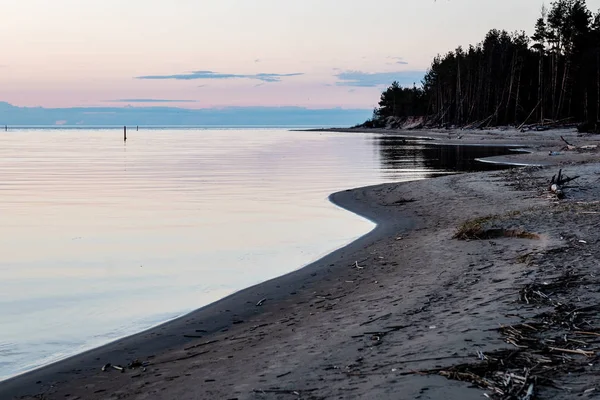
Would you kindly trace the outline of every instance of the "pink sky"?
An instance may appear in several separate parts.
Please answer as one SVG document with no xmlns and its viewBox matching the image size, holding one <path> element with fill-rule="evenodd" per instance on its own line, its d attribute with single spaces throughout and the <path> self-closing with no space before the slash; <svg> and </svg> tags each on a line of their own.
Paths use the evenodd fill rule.
<svg viewBox="0 0 600 400">
<path fill-rule="evenodd" d="M 200 2 L 193 0 L 52 0 L 4 0 L 0 27 L 2 58 L 0 65 L 0 100 L 21 106 L 57 107 L 127 105 L 120 99 L 189 100 L 193 102 L 171 104 L 191 108 L 234 105 L 244 105 L 371 108 L 376 105 L 381 89 L 394 78 L 408 84 L 425 71 L 432 57 L 458 46 L 479 41 L 490 28 L 523 29 L 530 34 L 543 2 L 535 0 L 376 0 L 369 1 L 307 0 L 300 2 L 273 0 L 209 0 Z M 186 74 L 192 71 L 210 71 L 235 77 L 212 79 L 134 79 L 140 76 L 168 76 Z M 343 81 L 336 75 L 350 71 L 358 72 L 370 83 Z M 294 74 L 303 75 L 281 77 L 270 83 L 252 76 L 259 74 Z M 591 11 L 600 8 L 600 0 L 587 1 Z"/>
</svg>

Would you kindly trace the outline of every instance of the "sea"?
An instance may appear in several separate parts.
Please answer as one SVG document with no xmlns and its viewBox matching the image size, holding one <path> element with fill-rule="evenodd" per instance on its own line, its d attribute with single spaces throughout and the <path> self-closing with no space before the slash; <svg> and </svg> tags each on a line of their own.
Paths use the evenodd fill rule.
<svg viewBox="0 0 600 400">
<path fill-rule="evenodd" d="M 426 140 L 406 140 L 397 135 L 296 131 L 285 128 L 130 128 L 125 143 L 122 128 L 40 128 L 28 127 L 0 132 L 0 381 L 168 321 L 252 285 L 293 271 L 373 230 L 375 224 L 335 206 L 327 200 L 332 192 L 368 185 L 433 178 L 440 175 L 495 168 L 473 160 L 478 157 L 509 153 L 507 147 L 437 146 Z"/>
</svg>

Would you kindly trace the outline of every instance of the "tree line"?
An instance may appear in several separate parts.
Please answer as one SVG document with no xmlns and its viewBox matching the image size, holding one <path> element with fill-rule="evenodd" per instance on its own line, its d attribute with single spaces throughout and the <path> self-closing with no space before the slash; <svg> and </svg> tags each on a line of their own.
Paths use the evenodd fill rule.
<svg viewBox="0 0 600 400">
<path fill-rule="evenodd" d="M 429 125 L 452 125 L 477 127 L 533 123 L 546 124 L 561 121 L 582 124 L 582 129 L 598 130 L 600 122 L 600 12 L 593 14 L 587 7 L 585 0 L 558 0 L 551 3 L 549 9 L 543 7 L 532 36 L 527 36 L 524 31 L 510 33 L 503 30 L 490 30 L 482 42 L 464 49 L 460 47 L 443 55 L 435 57 L 420 86 L 402 87 L 396 81 L 383 92 L 372 119 L 364 125 L 374 127 L 385 126 L 389 121 L 418 116 L 424 117 Z"/>
</svg>

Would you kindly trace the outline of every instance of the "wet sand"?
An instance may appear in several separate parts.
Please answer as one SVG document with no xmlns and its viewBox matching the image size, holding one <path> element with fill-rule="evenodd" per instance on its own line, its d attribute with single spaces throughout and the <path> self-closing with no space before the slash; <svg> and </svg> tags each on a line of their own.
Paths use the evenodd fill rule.
<svg viewBox="0 0 600 400">
<path fill-rule="evenodd" d="M 496 329 L 501 325 L 518 324 L 553 304 L 530 304 L 519 299 L 522 288 L 538 281 L 549 281 L 567 267 L 583 276 L 592 276 L 600 258 L 600 219 L 595 213 L 600 213 L 600 164 L 575 164 L 578 160 L 562 161 L 565 174 L 582 176 L 572 188 L 566 189 L 566 199 L 558 201 L 547 189 L 549 178 L 557 172 L 555 167 L 523 169 L 449 176 L 422 181 L 380 185 L 332 194 L 331 201 L 378 223 L 376 230 L 301 270 L 244 290 L 172 322 L 16 378 L 0 383 L 0 398 L 87 399 L 327 399 L 331 398 L 478 399 L 491 391 L 471 383 L 447 379 L 439 374 L 414 371 L 440 370 L 461 363 L 479 363 L 478 351 L 489 353 L 514 346 Z M 569 369 L 557 371 L 552 384 L 535 386 L 538 398 L 568 398 L 585 392 L 598 381 L 589 355 L 570 355 Z M 457 240 L 452 237 L 464 221 L 487 216 L 493 227 L 536 233 L 536 238 L 500 237 L 481 240 Z M 600 302 L 599 286 L 589 280 L 560 295 L 563 302 L 576 302 L 583 307 Z M 125 366 L 136 359 L 143 364 L 121 372 L 110 367 L 102 371 L 106 364 Z M 593 319 L 585 329 L 595 330 Z"/>
</svg>

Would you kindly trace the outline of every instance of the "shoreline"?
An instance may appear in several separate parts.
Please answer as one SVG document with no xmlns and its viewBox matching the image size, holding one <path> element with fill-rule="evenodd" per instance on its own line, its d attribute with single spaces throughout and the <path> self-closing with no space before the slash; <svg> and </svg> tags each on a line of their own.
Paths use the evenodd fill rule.
<svg viewBox="0 0 600 400">
<path fill-rule="evenodd" d="M 382 215 L 361 204 L 355 204 L 355 210 L 349 209 L 343 200 L 339 202 L 340 193 L 332 193 L 328 199 L 335 205 L 377 224 L 373 229 L 350 243 L 299 269 L 241 290 L 189 313 L 168 321 L 146 330 L 66 358 L 4 380 L 0 382 L 0 393 L 10 398 L 27 396 L 31 396 L 49 389 L 56 383 L 65 379 L 65 370 L 78 371 L 82 368 L 94 371 L 107 363 L 125 365 L 132 361 L 129 349 L 136 348 L 136 359 L 147 358 L 161 352 L 166 352 L 193 341 L 193 338 L 185 338 L 179 334 L 192 324 L 203 325 L 203 335 L 217 334 L 234 326 L 237 321 L 258 316 L 266 309 L 255 305 L 268 293 L 267 302 L 277 302 L 286 296 L 286 291 L 295 291 L 307 281 L 311 281 L 317 271 L 321 270 L 323 265 L 343 257 L 346 253 L 354 251 L 369 242 L 386 236 L 392 230 L 403 224 L 392 223 Z M 231 309 L 236 311 L 233 316 L 223 314 Z M 405 225 L 410 226 L 408 220 Z"/>
<path fill-rule="evenodd" d="M 116 345 L 130 338 L 132 339 L 145 334 L 154 334 L 154 331 L 160 329 L 165 325 L 176 323 L 180 320 L 221 302 L 244 291 L 252 287 L 244 288 L 214 302 L 201 307 L 190 312 L 173 318 L 141 331 L 131 334 L 96 347 L 91 348 L 82 352 L 67 356 L 51 362 L 17 374 L 0 381 L 0 392 L 2 389 L 2 384 L 7 382 L 7 386 L 12 387 L 14 381 L 30 375 L 40 376 L 44 377 L 48 368 L 50 371 L 55 364 L 69 363 L 75 358 L 87 356 L 90 353 L 109 351 L 111 346 Z M 328 196 L 328 201 L 341 208 L 368 220 L 374 223 L 375 227 L 370 231 L 338 249 L 336 249 L 322 257 L 310 263 L 288 273 L 271 279 L 260 284 L 265 284 L 272 280 L 276 280 L 290 274 L 294 274 L 300 270 L 311 266 L 341 250 L 375 231 L 379 225 L 387 221 L 377 221 L 367 216 L 370 212 L 369 207 L 362 208 L 360 203 L 355 206 L 362 209 L 362 211 L 356 212 L 343 205 L 337 203 L 334 199 L 336 192 Z M 468 144 L 458 143 L 459 145 L 476 146 L 488 146 L 491 144 L 481 143 Z M 435 141 L 435 139 L 423 136 L 415 138 L 420 140 Z M 221 329 L 226 329 L 226 324 L 221 328 L 217 328 L 208 332 L 212 333 L 217 332 Z M 513 147 L 520 146 L 517 144 L 503 144 L 499 146 Z M 153 345 L 149 347 L 163 351 L 167 350 L 168 346 L 163 349 Z M 453 143 L 431 143 L 435 145 L 457 145 Z M 327 128 L 323 130 L 337 130 L 336 128 Z M 377 218 L 377 213 L 373 213 L 373 218 Z"/>
<path fill-rule="evenodd" d="M 56 364 L 61 364 L 65 362 L 69 362 L 73 359 L 81 356 L 85 356 L 89 353 L 98 351 L 102 352 L 109 349 L 110 347 L 128 339 L 130 339 L 142 340 L 136 337 L 146 334 L 154 334 L 156 330 L 162 329 L 165 326 L 179 321 L 201 311 L 208 313 L 212 312 L 204 309 L 215 306 L 219 303 L 257 286 L 268 283 L 298 272 L 317 263 L 327 257 L 331 256 L 335 253 L 342 250 L 369 235 L 375 231 L 379 224 L 372 220 L 362 215 L 349 210 L 331 200 L 332 194 L 327 198 L 334 206 L 342 208 L 345 211 L 351 212 L 359 217 L 367 220 L 375 225 L 371 230 L 364 234 L 357 237 L 348 243 L 332 250 L 314 261 L 300 267 L 284 274 L 267 280 L 254 285 L 237 290 L 222 298 L 193 310 L 159 323 L 143 330 L 111 341 L 102 345 L 90 348 L 81 352 L 64 357 L 51 362 L 17 374 L 4 379 L 0 379 L 0 394 L 2 394 L 3 384 L 10 381 L 17 380 L 27 375 L 35 375 L 39 371 L 50 369 Z M 227 329 L 227 324 L 222 328 L 215 328 L 211 333 L 217 332 L 222 329 Z"/>
<path fill-rule="evenodd" d="M 498 298 L 529 278 L 514 270 L 514 259 L 523 251 L 545 252 L 561 246 L 559 238 L 549 228 L 541 242 L 506 238 L 491 245 L 484 241 L 458 242 L 450 238 L 460 222 L 478 216 L 529 213 L 531 208 L 548 209 L 548 199 L 539 193 L 539 180 L 554 171 L 534 168 L 532 172 L 520 173 L 515 188 L 510 174 L 502 171 L 461 174 L 420 181 L 386 184 L 348 190 L 332 194 L 329 199 L 336 205 L 378 224 L 373 230 L 353 242 L 298 270 L 240 291 L 188 314 L 151 329 L 1 382 L 1 397 L 31 399 L 40 394 L 46 399 L 163 398 L 282 398 L 286 391 L 353 398 L 376 394 L 378 398 L 396 398 L 399 389 L 407 398 L 456 399 L 481 398 L 481 391 L 440 377 L 397 376 L 407 358 L 412 368 L 429 368 L 473 357 L 472 351 L 464 352 L 465 341 L 485 349 L 501 348 L 503 341 L 488 332 L 500 323 L 513 323 L 514 319 L 502 315 L 516 306 L 511 302 L 481 301 L 481 297 Z M 125 366 L 136 359 L 147 364 L 144 369 L 102 372 L 101 367 L 108 363 Z M 600 173 L 598 164 L 568 166 L 570 176 L 588 167 L 587 174 Z M 540 228 L 541 221 L 532 216 L 524 221 L 530 229 Z M 368 373 L 367 365 L 380 372 L 381 365 L 397 366 L 376 374 Z M 478 267 L 491 263 L 495 269 L 482 272 Z M 528 179 L 536 184 L 532 187 L 521 187 Z M 402 327 L 393 335 L 389 327 Z M 497 255 L 514 252 L 508 259 Z M 383 333 L 376 335 L 365 334 L 365 330 Z"/>
</svg>

